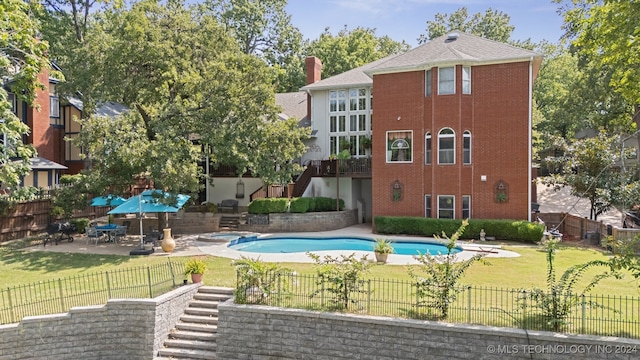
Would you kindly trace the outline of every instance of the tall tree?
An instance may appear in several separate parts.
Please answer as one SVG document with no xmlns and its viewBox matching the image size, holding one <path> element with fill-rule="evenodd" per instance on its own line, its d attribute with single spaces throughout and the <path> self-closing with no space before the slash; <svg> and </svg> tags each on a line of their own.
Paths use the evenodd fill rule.
<svg viewBox="0 0 640 360">
<path fill-rule="evenodd" d="M 291 24 L 291 16 L 286 13 L 287 0 L 208 0 L 205 6 L 216 15 L 219 21 L 232 35 L 238 42 L 242 53 L 259 56 L 277 71 L 277 85 L 280 91 L 289 91 L 296 90 L 304 84 L 305 75 L 302 68 L 304 61 L 302 53 L 303 39 L 301 32 Z"/>
<path fill-rule="evenodd" d="M 463 7 L 450 14 L 437 13 L 434 17 L 434 21 L 427 21 L 426 34 L 421 34 L 417 40 L 421 44 L 454 30 L 461 31 L 489 39 L 505 43 L 509 42 L 512 33 L 515 28 L 510 22 L 510 17 L 505 13 L 488 8 L 484 14 L 477 13 L 470 16 L 466 7 Z"/>
<path fill-rule="evenodd" d="M 553 0 L 561 5 L 560 12 L 564 17 L 565 23 L 566 37 L 572 41 L 574 50 L 594 64 L 594 68 L 608 68 L 612 71 L 610 82 L 616 91 L 622 94 L 629 104 L 635 104 L 634 119 L 637 129 L 640 129 L 640 41 L 638 37 L 638 24 L 640 20 L 640 4 L 636 1 L 601 0 Z"/>
<path fill-rule="evenodd" d="M 346 25 L 334 36 L 327 27 L 319 38 L 310 42 L 307 48 L 306 54 L 320 58 L 323 64 L 322 74 L 324 78 L 333 76 L 393 54 L 397 54 L 409 50 L 410 46 L 405 42 L 396 42 L 387 36 L 377 37 L 375 34 L 375 29 L 359 27 L 349 31 Z"/>
<path fill-rule="evenodd" d="M 618 146 L 618 137 L 611 137 L 601 132 L 599 136 L 576 141 L 570 144 L 563 139 L 557 138 L 558 155 L 546 159 L 555 174 L 551 176 L 543 178 L 543 183 L 558 188 L 564 186 L 570 186 L 572 195 L 590 200 L 590 219 L 597 220 L 597 216 L 614 206 L 619 197 L 617 194 L 627 181 L 625 172 L 613 171 L 613 167 L 620 162 L 621 158 L 625 155 Z"/>
<path fill-rule="evenodd" d="M 48 47 L 46 43 L 38 38 L 39 24 L 33 15 L 32 8 L 22 0 L 4 0 L 0 9 L 0 77 L 7 82 L 0 87 L 0 134 L 2 134 L 0 148 L 0 181 L 4 186 L 13 187 L 19 183 L 20 176 L 26 175 L 30 170 L 30 159 L 36 156 L 35 147 L 23 143 L 23 136 L 29 133 L 29 127 L 21 121 L 13 112 L 13 103 L 9 98 L 5 85 L 19 99 L 23 100 L 32 105 L 37 89 L 42 88 L 43 84 L 39 83 L 38 76 L 42 69 L 50 67 L 45 53 Z M 37 8 L 37 4 L 32 5 Z"/>
<path fill-rule="evenodd" d="M 149 176 L 158 187 L 175 192 L 192 192 L 198 189 L 201 172 L 197 165 L 200 160 L 200 149 L 192 144 L 195 137 L 204 145 L 213 161 L 237 165 L 239 169 L 257 168 L 255 150 L 246 145 L 250 141 L 258 141 L 269 136 L 267 130 L 278 121 L 273 89 L 273 73 L 262 60 L 240 51 L 236 41 L 218 24 L 217 19 L 198 7 L 185 8 L 181 1 L 171 0 L 162 6 L 156 0 L 145 0 L 135 4 L 129 9 L 115 9 L 99 14 L 94 28 L 87 36 L 84 47 L 85 73 L 76 79 L 85 99 L 117 101 L 133 109 L 120 119 L 95 118 L 85 121 L 77 144 L 88 148 L 95 165 L 91 173 L 96 182 L 105 181 L 120 184 L 137 175 Z M 275 145 L 284 150 L 300 145 L 305 134 L 301 131 Z M 300 156 L 297 152 L 282 151 L 287 155 Z"/>
</svg>

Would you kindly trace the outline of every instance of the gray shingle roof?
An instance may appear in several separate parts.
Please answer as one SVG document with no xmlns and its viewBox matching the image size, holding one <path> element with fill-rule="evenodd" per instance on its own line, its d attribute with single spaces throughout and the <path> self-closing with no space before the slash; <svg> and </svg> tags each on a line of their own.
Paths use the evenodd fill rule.
<svg viewBox="0 0 640 360">
<path fill-rule="evenodd" d="M 461 32 L 452 32 L 459 36 L 450 38 L 451 33 L 438 37 L 407 52 L 368 68 L 365 72 L 370 75 L 384 73 L 410 71 L 429 68 L 435 66 L 459 64 L 472 65 L 526 61 L 536 58 L 537 62 L 542 60 L 542 55 L 535 52 L 510 45 Z"/>
<path fill-rule="evenodd" d="M 436 38 L 405 53 L 390 56 L 320 81 L 304 86 L 300 90 L 319 90 L 334 89 L 340 87 L 353 87 L 373 84 L 371 76 L 377 74 L 410 71 L 425 69 L 436 66 L 459 64 L 466 65 L 473 65 L 527 61 L 535 57 L 536 70 L 542 60 L 542 54 L 503 43 L 456 31 L 458 37 L 454 40 L 449 39 L 449 34 Z"/>
<path fill-rule="evenodd" d="M 321 90 L 339 87 L 351 87 L 372 85 L 372 78 L 366 74 L 366 71 L 399 55 L 391 55 L 382 59 L 366 64 L 362 66 L 345 72 L 302 87 L 301 90 Z"/>
<path fill-rule="evenodd" d="M 30 159 L 30 168 L 33 170 L 63 170 L 67 169 L 67 167 L 50 160 L 41 157 L 38 157 Z"/>
</svg>

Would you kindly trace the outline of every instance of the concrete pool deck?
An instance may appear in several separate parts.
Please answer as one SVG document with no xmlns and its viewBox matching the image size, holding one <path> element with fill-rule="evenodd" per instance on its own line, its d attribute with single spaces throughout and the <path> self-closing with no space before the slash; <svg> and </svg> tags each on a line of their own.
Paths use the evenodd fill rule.
<svg viewBox="0 0 640 360">
<path fill-rule="evenodd" d="M 151 256 L 182 256 L 209 255 L 234 259 L 239 259 L 243 256 L 249 258 L 258 258 L 263 261 L 270 262 L 309 263 L 314 261 L 305 253 L 260 253 L 242 252 L 228 248 L 228 241 L 202 241 L 201 239 L 212 233 L 204 234 L 174 235 L 176 247 L 172 253 L 165 253 L 159 246 Z M 74 242 L 63 241 L 57 245 L 38 246 L 30 247 L 30 251 L 45 251 L 113 255 L 128 255 L 131 250 L 140 246 L 139 236 L 129 235 L 126 240 L 118 243 L 100 243 L 96 245 L 93 241 L 88 243 L 85 236 L 74 236 Z M 372 233 L 370 224 L 360 224 L 338 230 L 317 232 L 277 233 L 267 233 L 259 234 L 259 237 L 331 237 L 348 236 L 374 238 L 382 237 L 392 240 L 435 240 L 435 238 L 399 235 L 384 235 Z M 479 253 L 483 253 L 488 257 L 516 257 L 521 256 L 515 252 L 503 250 L 499 246 L 486 244 L 478 241 L 472 242 L 459 241 L 459 244 L 466 250 L 456 255 L 460 261 Z M 419 264 L 412 255 L 389 254 L 387 264 L 400 265 Z M 366 254 L 371 261 L 375 259 L 373 251 L 318 251 L 314 254 L 322 256 L 328 255 L 337 256 L 341 254 L 348 255 L 355 252 L 358 259 Z M 224 231 L 219 233 L 227 234 L 234 233 L 233 231 Z"/>
</svg>

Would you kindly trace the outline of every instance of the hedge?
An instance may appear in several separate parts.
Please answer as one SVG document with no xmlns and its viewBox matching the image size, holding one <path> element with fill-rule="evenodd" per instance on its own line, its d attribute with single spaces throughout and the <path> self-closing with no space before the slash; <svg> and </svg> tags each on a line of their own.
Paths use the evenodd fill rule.
<svg viewBox="0 0 640 360">
<path fill-rule="evenodd" d="M 517 220 L 499 220 L 471 219 L 460 239 L 479 239 L 480 232 L 483 228 L 487 237 L 494 237 L 499 240 L 509 240 L 533 243 L 539 242 L 542 238 L 544 230 L 544 226 L 540 224 L 527 221 Z M 425 236 L 442 236 L 443 232 L 450 237 L 460 226 L 462 221 L 453 219 L 439 219 L 415 217 L 397 217 L 379 216 L 374 218 L 375 229 L 377 233 L 384 234 L 401 234 Z"/>
<path fill-rule="evenodd" d="M 288 211 L 292 213 L 318 212 L 331 211 L 336 211 L 336 198 L 320 197 L 315 197 L 311 198 L 305 197 L 301 198 L 292 198 L 290 202 L 285 198 L 264 198 L 253 200 L 248 207 L 248 213 L 253 214 L 284 213 Z M 340 210 L 344 210 L 345 204 L 343 199 L 339 199 L 339 206 Z"/>
</svg>

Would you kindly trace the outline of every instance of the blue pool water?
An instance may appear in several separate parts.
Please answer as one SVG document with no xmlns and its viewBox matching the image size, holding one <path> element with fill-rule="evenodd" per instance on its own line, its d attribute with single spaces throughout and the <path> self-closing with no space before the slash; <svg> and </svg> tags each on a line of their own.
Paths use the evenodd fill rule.
<svg viewBox="0 0 640 360">
<path fill-rule="evenodd" d="M 374 251 L 375 240 L 361 238 L 349 237 L 319 238 L 307 238 L 277 237 L 262 239 L 255 237 L 245 237 L 232 240 L 227 247 L 238 251 L 266 253 L 289 253 L 339 250 L 352 251 Z M 447 252 L 446 246 L 440 243 L 424 241 L 419 242 L 397 241 L 392 241 L 392 245 L 394 249 L 394 254 L 407 255 L 429 254 L 434 255 L 443 254 Z M 460 252 L 463 248 L 457 247 L 454 252 Z"/>
</svg>

